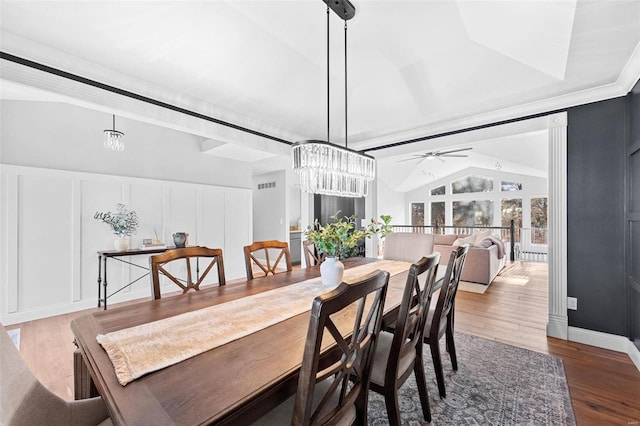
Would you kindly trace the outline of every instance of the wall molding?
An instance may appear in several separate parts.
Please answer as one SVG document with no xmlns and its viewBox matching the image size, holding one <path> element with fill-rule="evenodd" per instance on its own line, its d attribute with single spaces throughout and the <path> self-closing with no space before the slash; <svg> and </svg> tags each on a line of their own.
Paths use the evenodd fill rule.
<svg viewBox="0 0 640 426">
<path fill-rule="evenodd" d="M 574 327 L 568 327 L 568 340 L 579 343 L 597 347 L 627 354 L 640 372 L 640 350 L 627 338 L 623 336 L 606 333 Z"/>
<path fill-rule="evenodd" d="M 549 241 L 548 248 L 549 270 L 548 274 L 549 288 L 549 312 L 547 330 L 547 336 L 563 339 L 567 339 L 568 316 L 567 311 L 567 112 L 548 116 L 549 150 L 549 175 L 548 179 L 549 189 L 548 200 L 549 204 L 548 219 L 548 229 Z"/>
</svg>

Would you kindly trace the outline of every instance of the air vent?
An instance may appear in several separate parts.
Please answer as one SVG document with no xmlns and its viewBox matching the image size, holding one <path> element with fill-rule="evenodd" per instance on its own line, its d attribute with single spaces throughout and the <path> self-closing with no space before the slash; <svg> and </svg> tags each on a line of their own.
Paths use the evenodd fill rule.
<svg viewBox="0 0 640 426">
<path fill-rule="evenodd" d="M 276 187 L 276 182 L 267 182 L 269 183 L 264 183 L 258 184 L 258 190 L 274 188 Z"/>
</svg>

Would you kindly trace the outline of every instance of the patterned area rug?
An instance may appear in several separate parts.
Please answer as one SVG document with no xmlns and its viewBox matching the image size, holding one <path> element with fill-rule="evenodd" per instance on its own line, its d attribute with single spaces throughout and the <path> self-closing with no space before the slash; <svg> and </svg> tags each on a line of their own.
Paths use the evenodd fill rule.
<svg viewBox="0 0 640 426">
<path fill-rule="evenodd" d="M 457 332 L 455 336 L 458 361 L 458 372 L 452 372 L 450 360 L 444 348 L 444 337 L 441 341 L 441 351 L 443 358 L 447 396 L 444 400 L 439 397 L 429 349 L 425 347 L 425 362 L 432 419 L 431 425 L 576 425 L 562 360 L 548 355 Z M 422 417 L 419 398 L 413 374 L 400 390 L 399 402 L 404 425 L 413 426 L 429 424 Z M 370 391 L 368 425 L 388 425 L 384 397 Z"/>
</svg>

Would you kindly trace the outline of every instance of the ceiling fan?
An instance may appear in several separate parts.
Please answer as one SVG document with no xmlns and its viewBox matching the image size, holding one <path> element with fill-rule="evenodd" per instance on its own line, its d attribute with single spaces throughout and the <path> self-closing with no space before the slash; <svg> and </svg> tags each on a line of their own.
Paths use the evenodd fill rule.
<svg viewBox="0 0 640 426">
<path fill-rule="evenodd" d="M 425 160 L 423 159 L 431 160 L 436 158 L 444 162 L 445 160 L 441 157 L 468 157 L 467 155 L 461 154 L 456 154 L 456 153 L 464 151 L 472 150 L 472 147 L 463 148 L 450 150 L 441 150 L 437 151 L 427 152 L 423 154 L 413 154 L 411 158 L 400 160 L 398 162 L 414 160 Z"/>
</svg>

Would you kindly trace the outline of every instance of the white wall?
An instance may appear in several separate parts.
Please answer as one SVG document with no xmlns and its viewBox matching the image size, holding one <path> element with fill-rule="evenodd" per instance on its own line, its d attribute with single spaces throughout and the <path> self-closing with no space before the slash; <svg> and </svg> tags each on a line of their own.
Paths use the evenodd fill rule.
<svg viewBox="0 0 640 426">
<path fill-rule="evenodd" d="M 281 171 L 257 175 L 253 177 L 253 211 L 255 212 L 253 216 L 253 241 L 277 240 L 284 241 L 289 241 L 289 212 L 287 202 L 289 191 L 286 179 L 286 171 Z M 275 182 L 275 187 L 258 189 L 258 185 Z"/>
<path fill-rule="evenodd" d="M 132 247 L 138 247 L 144 238 L 152 238 L 156 229 L 165 243 L 171 243 L 171 234 L 178 231 L 189 232 L 191 243 L 223 248 L 227 280 L 244 276 L 243 246 L 252 241 L 252 195 L 250 170 L 245 163 L 217 158 L 200 153 L 201 138 L 147 124 L 117 119 L 115 126 L 126 134 L 126 151 L 119 153 L 105 151 L 102 146 L 102 130 L 111 127 L 111 116 L 75 106 L 55 103 L 2 101 L 0 152 L 0 321 L 9 324 L 97 306 L 97 250 L 112 250 L 114 236 L 105 225 L 93 219 L 95 212 L 115 209 L 117 203 L 122 202 L 137 212 L 140 219 L 139 231 L 132 239 Z M 137 269 L 109 261 L 109 293 L 138 276 Z M 144 279 L 110 299 L 110 303 L 142 297 L 150 297 L 149 278 Z M 130 258 L 143 266 L 148 262 L 145 255 Z"/>
<path fill-rule="evenodd" d="M 125 152 L 110 152 L 103 148 L 102 138 L 103 130 L 112 128 L 112 115 L 64 103 L 19 101 L 1 101 L 0 160 L 2 164 L 18 165 L 103 174 L 209 184 L 232 187 L 251 188 L 251 170 L 247 163 L 202 154 L 200 144 L 205 138 L 119 117 L 116 117 L 116 129 L 125 133 Z"/>
</svg>

